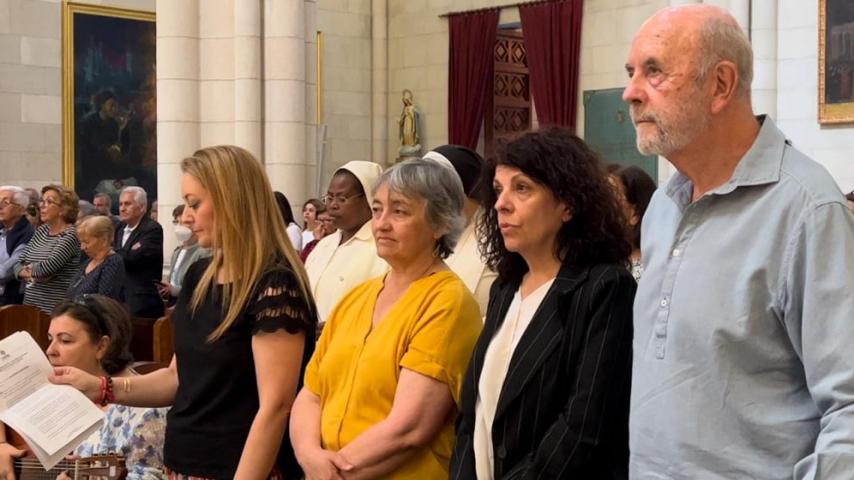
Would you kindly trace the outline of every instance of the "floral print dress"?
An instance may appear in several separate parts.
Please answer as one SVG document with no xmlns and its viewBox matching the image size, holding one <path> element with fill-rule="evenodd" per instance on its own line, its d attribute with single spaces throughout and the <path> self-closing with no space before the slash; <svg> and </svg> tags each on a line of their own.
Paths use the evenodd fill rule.
<svg viewBox="0 0 854 480">
<path fill-rule="evenodd" d="M 125 459 L 127 471 L 127 480 L 161 480 L 165 478 L 163 467 L 163 449 L 167 408 L 138 408 L 112 404 L 106 409 L 104 421 L 100 429 L 96 431 L 75 450 L 73 454 L 83 457 L 105 454 L 119 454 Z"/>
</svg>

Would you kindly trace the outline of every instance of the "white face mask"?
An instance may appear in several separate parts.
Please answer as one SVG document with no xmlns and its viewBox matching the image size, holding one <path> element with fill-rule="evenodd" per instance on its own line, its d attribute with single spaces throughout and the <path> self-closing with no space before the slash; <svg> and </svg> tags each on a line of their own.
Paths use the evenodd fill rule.
<svg viewBox="0 0 854 480">
<path fill-rule="evenodd" d="M 177 225 L 173 228 L 177 241 L 182 244 L 189 240 L 192 235 L 191 230 L 187 226 L 183 225 Z"/>
</svg>

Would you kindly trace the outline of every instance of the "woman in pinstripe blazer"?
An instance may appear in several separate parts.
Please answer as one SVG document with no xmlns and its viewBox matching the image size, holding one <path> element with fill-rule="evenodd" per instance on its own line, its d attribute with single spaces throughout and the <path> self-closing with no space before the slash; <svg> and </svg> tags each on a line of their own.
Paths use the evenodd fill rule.
<svg viewBox="0 0 854 480">
<path fill-rule="evenodd" d="M 636 284 L 624 266 L 631 250 L 621 212 L 606 175 L 596 156 L 582 141 L 565 130 L 551 129 L 527 134 L 501 147 L 497 156 L 486 164 L 482 190 L 485 215 L 481 226 L 481 249 L 487 264 L 500 274 L 492 288 L 484 328 L 475 347 L 463 384 L 456 442 L 450 469 L 451 479 L 627 479 L 628 417 L 631 371 L 632 305 Z"/>
</svg>

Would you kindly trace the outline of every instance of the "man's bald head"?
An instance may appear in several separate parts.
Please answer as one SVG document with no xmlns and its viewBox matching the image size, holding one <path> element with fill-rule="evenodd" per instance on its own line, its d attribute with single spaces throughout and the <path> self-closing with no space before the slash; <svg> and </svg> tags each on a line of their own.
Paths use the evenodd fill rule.
<svg viewBox="0 0 854 480">
<path fill-rule="evenodd" d="M 664 8 L 657 12 L 643 24 L 635 40 L 652 37 L 672 45 L 679 55 L 688 55 L 695 64 L 698 81 L 703 81 L 713 68 L 722 61 L 732 62 L 735 66 L 738 76 L 737 94 L 749 97 L 753 74 L 753 53 L 749 40 L 733 16 L 724 9 L 717 6 L 698 4 Z"/>
</svg>

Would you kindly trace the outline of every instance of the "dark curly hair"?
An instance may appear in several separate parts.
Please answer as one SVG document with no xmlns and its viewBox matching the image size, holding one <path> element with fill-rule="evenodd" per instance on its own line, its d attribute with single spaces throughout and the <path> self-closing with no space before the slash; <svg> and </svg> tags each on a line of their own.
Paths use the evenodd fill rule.
<svg viewBox="0 0 854 480">
<path fill-rule="evenodd" d="M 552 127 L 538 131 L 526 133 L 511 141 L 497 145 L 495 156 L 485 163 L 481 179 L 481 202 L 484 212 L 476 227 L 481 251 L 487 265 L 498 273 L 502 281 L 517 281 L 527 272 L 528 266 L 520 254 L 507 250 L 500 232 L 495 207 L 497 197 L 492 185 L 497 165 L 503 165 L 519 169 L 534 181 L 550 190 L 558 200 L 565 201 L 572 211 L 572 218 L 559 229 L 555 245 L 555 255 L 565 264 L 584 266 L 606 263 L 625 265 L 631 252 L 624 215 L 605 171 L 596 154 L 580 139 L 565 129 Z"/>
<path fill-rule="evenodd" d="M 55 318 L 61 315 L 66 315 L 82 323 L 92 342 L 97 342 L 103 336 L 109 337 L 110 342 L 105 355 L 101 360 L 101 366 L 105 372 L 111 375 L 121 372 L 132 362 L 133 358 L 129 350 L 132 333 L 132 324 L 128 313 L 120 303 L 108 297 L 97 294 L 83 294 L 70 301 L 61 302 L 53 311 L 51 317 Z"/>
</svg>

